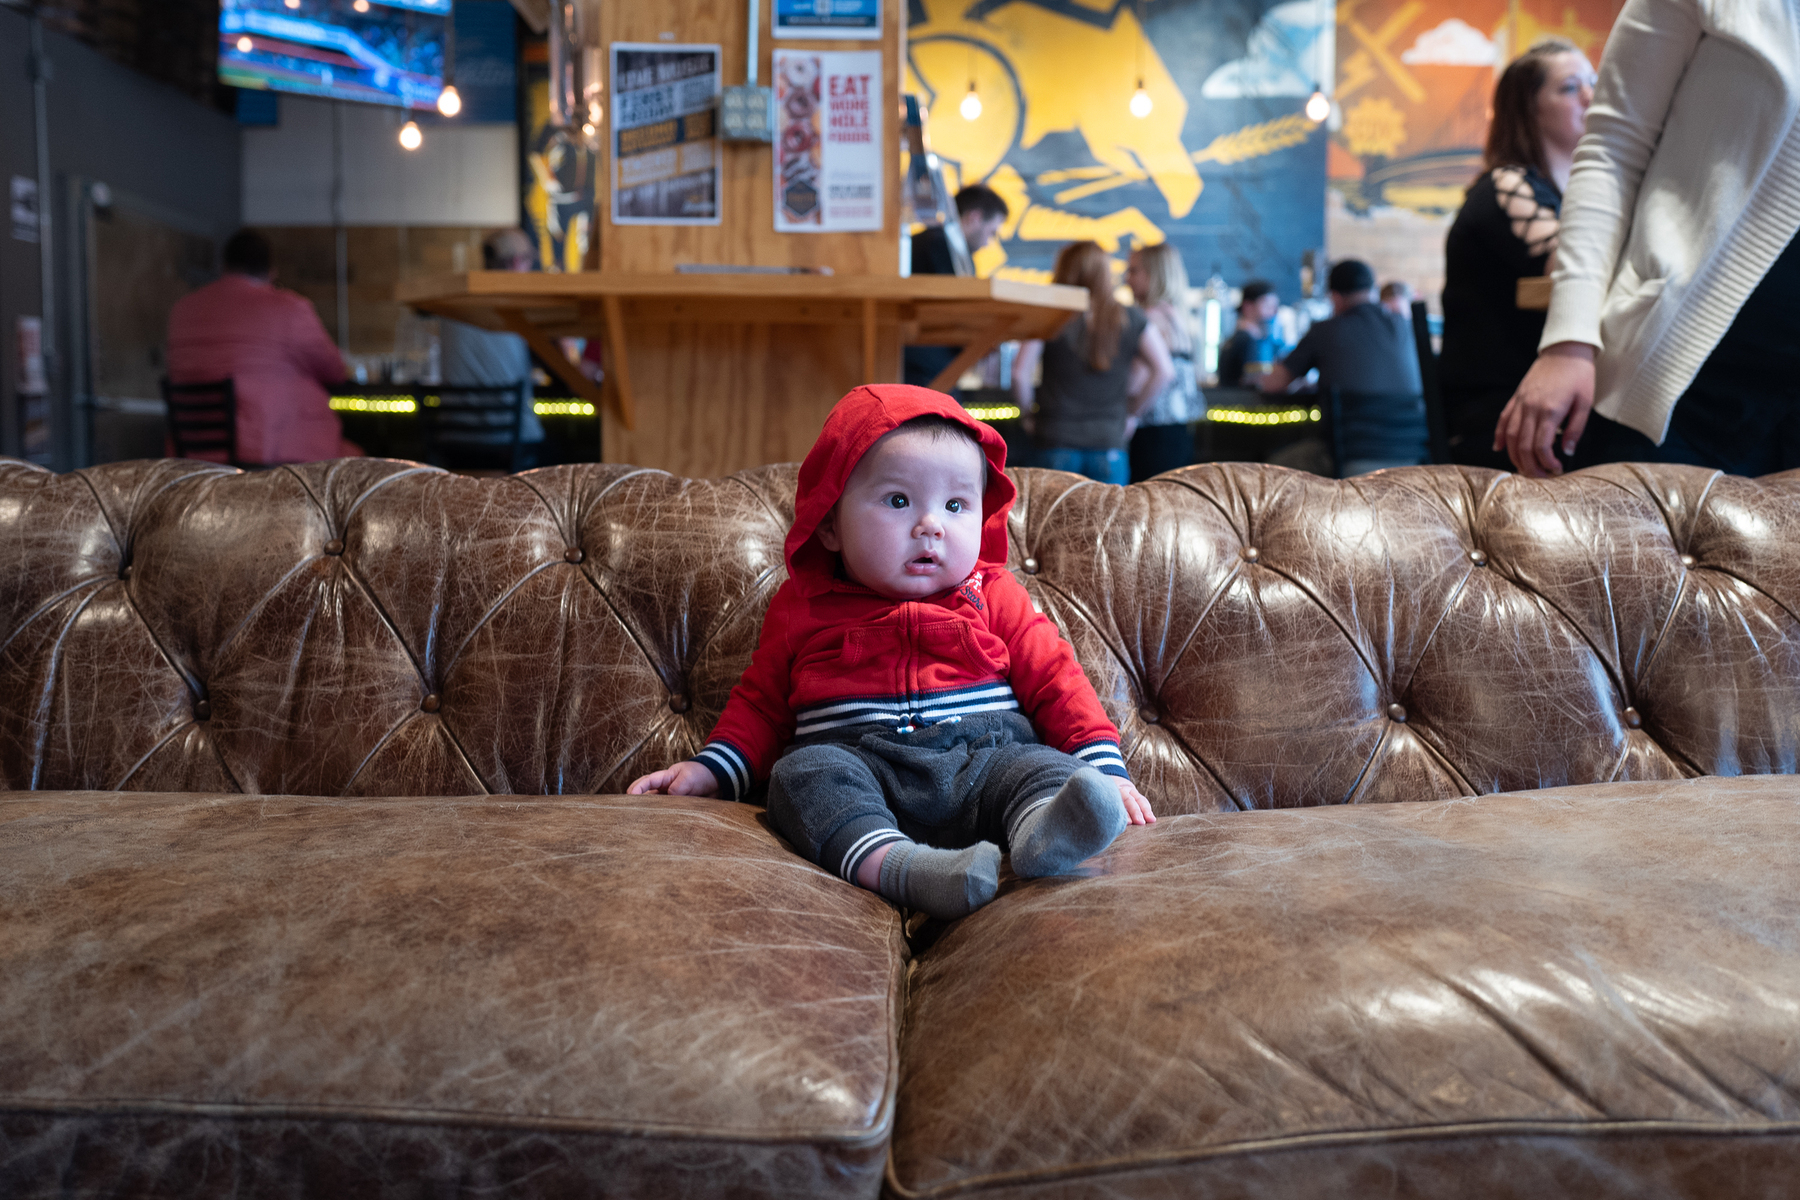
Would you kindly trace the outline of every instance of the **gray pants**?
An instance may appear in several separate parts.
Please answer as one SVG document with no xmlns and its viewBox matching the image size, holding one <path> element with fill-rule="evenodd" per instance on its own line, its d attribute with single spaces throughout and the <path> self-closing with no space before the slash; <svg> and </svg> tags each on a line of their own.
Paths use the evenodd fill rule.
<svg viewBox="0 0 1800 1200">
<path fill-rule="evenodd" d="M 810 860 L 849 879 L 867 853 L 900 835 L 930 846 L 955 849 L 986 840 L 1006 847 L 1008 830 L 1021 808 L 1053 793 L 1084 764 L 1076 757 L 1037 743 L 1030 721 L 1016 711 L 967 716 L 959 722 L 920 727 L 909 734 L 863 724 L 795 740 L 774 766 L 768 789 L 768 813 L 779 832 Z"/>
</svg>

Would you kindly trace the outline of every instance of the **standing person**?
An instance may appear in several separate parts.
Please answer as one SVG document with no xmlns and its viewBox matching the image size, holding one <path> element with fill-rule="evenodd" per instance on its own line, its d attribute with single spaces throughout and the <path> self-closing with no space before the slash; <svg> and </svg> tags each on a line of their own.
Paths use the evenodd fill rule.
<svg viewBox="0 0 1800 1200">
<path fill-rule="evenodd" d="M 1054 339 L 1024 341 L 1014 366 L 1012 386 L 1022 412 L 1032 415 L 1034 440 L 1044 453 L 1041 466 L 1083 474 L 1102 482 L 1126 484 L 1130 476 L 1126 447 L 1150 402 L 1175 378 L 1167 344 L 1141 311 L 1121 304 L 1114 295 L 1110 259 L 1097 243 L 1086 241 L 1067 244 L 1056 258 L 1053 282 L 1088 289 L 1090 310 L 1066 324 Z M 1132 369 L 1135 360 L 1141 360 L 1146 368 L 1134 381 Z M 1042 384 L 1032 383 L 1041 362 Z"/>
<path fill-rule="evenodd" d="M 1382 307 L 1396 315 L 1411 319 L 1411 306 L 1416 296 L 1411 285 L 1403 281 L 1391 280 L 1380 287 L 1379 300 Z"/>
<path fill-rule="evenodd" d="M 1332 266 L 1327 282 L 1334 316 L 1314 324 L 1291 354 L 1262 380 L 1262 391 L 1274 393 L 1289 391 L 1311 370 L 1318 369 L 1320 394 L 1339 393 L 1342 411 L 1336 432 L 1338 477 L 1345 478 L 1387 468 L 1424 463 L 1429 447 L 1418 359 L 1410 321 L 1385 310 L 1377 301 L 1373 271 L 1366 263 L 1349 258 Z"/>
<path fill-rule="evenodd" d="M 1125 278 L 1147 320 L 1168 346 L 1174 372 L 1173 380 L 1153 399 L 1129 445 L 1131 480 L 1137 482 L 1192 463 L 1194 455 L 1194 439 L 1190 423 L 1204 415 L 1204 402 L 1197 380 L 1194 358 L 1196 340 L 1190 317 L 1182 305 L 1188 290 L 1188 277 L 1180 254 L 1167 242 L 1132 251 Z M 1141 359 L 1132 365 L 1134 390 L 1141 383 L 1135 376 L 1148 369 Z"/>
<path fill-rule="evenodd" d="M 236 387 L 236 452 L 239 462 L 257 465 L 312 461 L 362 454 L 359 448 L 343 439 L 341 421 L 330 408 L 326 387 L 346 379 L 345 366 L 311 302 L 296 293 L 275 287 L 271 246 L 262 234 L 246 229 L 233 234 L 224 247 L 222 277 L 176 301 L 168 320 L 168 372 L 171 383 L 207 383 L 231 377 Z"/>
<path fill-rule="evenodd" d="M 1549 310 L 1538 356 L 1501 416 L 1492 440 L 1525 475 L 1545 476 L 1598 461 L 1689 462 L 1750 476 L 1800 466 L 1800 150 L 1800 60 L 1794 52 L 1800 33 L 1792 4 L 1726 4 L 1687 0 L 1627 0 L 1608 39 L 1586 133 L 1578 145 L 1565 197 Z"/>
<path fill-rule="evenodd" d="M 1264 370 L 1278 361 L 1287 349 L 1273 325 L 1281 303 L 1273 283 L 1254 278 L 1243 285 L 1234 332 L 1221 347 L 1218 362 L 1218 377 L 1221 387 L 1246 387 L 1246 369 L 1254 363 Z"/>
<path fill-rule="evenodd" d="M 1507 66 L 1496 86 L 1482 174 L 1470 188 L 1447 237 L 1443 338 L 1439 372 L 1451 456 L 1454 462 L 1506 470 L 1512 466 L 1506 454 L 1493 448 L 1495 427 L 1504 408 L 1535 359 L 1545 323 L 1545 312 L 1517 306 L 1518 280 L 1542 276 L 1558 240 L 1563 193 L 1593 97 L 1594 75 L 1588 60 L 1571 41 L 1545 37 Z"/>
<path fill-rule="evenodd" d="M 1010 210 L 1003 198 L 987 186 L 975 184 L 962 188 L 955 197 L 959 225 L 971 256 L 993 240 L 1007 218 Z M 946 233 L 942 227 L 931 227 L 915 236 L 912 241 L 911 275 L 955 275 L 955 264 Z M 906 346 L 904 352 L 904 381 L 911 385 L 929 387 L 938 374 L 951 364 L 961 351 L 961 346 Z"/>
<path fill-rule="evenodd" d="M 439 419 L 445 424 L 440 440 L 453 452 L 449 466 L 470 467 L 504 466 L 502 457 L 510 460 L 510 437 L 504 429 L 485 430 L 474 425 L 471 418 L 488 414 L 465 414 L 459 421 L 445 412 L 459 406 L 454 386 L 509 386 L 522 383 L 520 424 L 521 467 L 535 465 L 545 434 L 534 407 L 530 351 L 521 335 L 502 331 L 491 331 L 444 317 L 440 321 L 441 368 L 443 393 Z M 536 270 L 536 255 L 530 238 L 522 229 L 510 228 L 492 232 L 483 240 L 483 265 L 485 270 L 527 272 Z"/>
</svg>

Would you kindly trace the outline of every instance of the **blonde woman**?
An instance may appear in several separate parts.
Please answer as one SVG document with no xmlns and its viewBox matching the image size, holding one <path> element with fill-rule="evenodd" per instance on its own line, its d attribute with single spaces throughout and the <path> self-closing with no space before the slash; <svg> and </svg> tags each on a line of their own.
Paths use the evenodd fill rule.
<svg viewBox="0 0 1800 1200">
<path fill-rule="evenodd" d="M 1131 478 L 1134 483 L 1192 463 L 1195 448 L 1190 423 L 1204 415 L 1204 402 L 1196 375 L 1194 355 L 1196 339 L 1191 318 L 1182 306 L 1190 283 L 1180 254 L 1166 242 L 1132 251 L 1125 280 L 1151 327 L 1160 335 L 1169 349 L 1174 377 L 1152 401 L 1130 443 Z M 1139 384 L 1138 374 L 1149 368 L 1134 362 L 1133 385 Z"/>
<path fill-rule="evenodd" d="M 1166 341 L 1140 310 L 1120 304 L 1114 295 L 1111 260 L 1097 243 L 1085 241 L 1066 245 L 1057 257 L 1053 278 L 1056 283 L 1087 288 L 1090 299 L 1089 311 L 1069 322 L 1054 339 L 1025 341 L 1013 370 L 1013 389 L 1022 411 L 1031 415 L 1041 466 L 1083 474 L 1102 482 L 1124 484 L 1131 478 L 1126 449 L 1144 412 L 1175 376 Z M 1133 366 L 1141 361 L 1144 371 L 1134 376 Z M 1041 363 L 1041 383 L 1034 383 Z"/>
</svg>

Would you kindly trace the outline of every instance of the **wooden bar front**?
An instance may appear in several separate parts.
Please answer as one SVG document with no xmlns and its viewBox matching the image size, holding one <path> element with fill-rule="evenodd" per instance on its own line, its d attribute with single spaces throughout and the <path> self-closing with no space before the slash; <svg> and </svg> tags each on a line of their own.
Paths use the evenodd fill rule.
<svg viewBox="0 0 1800 1200">
<path fill-rule="evenodd" d="M 400 286 L 400 300 L 431 314 L 522 334 L 568 384 L 602 410 L 604 460 L 659 468 L 690 477 L 717 477 L 746 467 L 803 458 L 835 401 L 858 383 L 900 381 L 902 344 L 962 345 L 966 350 L 937 383 L 948 388 L 967 366 L 1006 339 L 1050 337 L 1088 304 L 1084 288 L 953 277 L 626 274 L 618 272 L 567 274 L 473 273 L 414 279 Z M 554 344 L 560 337 L 604 337 L 609 374 L 604 396 L 567 364 Z"/>
</svg>

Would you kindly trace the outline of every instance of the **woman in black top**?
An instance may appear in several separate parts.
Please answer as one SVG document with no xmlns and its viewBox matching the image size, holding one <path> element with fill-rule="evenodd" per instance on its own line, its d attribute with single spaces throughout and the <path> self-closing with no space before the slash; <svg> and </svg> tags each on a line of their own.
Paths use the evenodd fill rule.
<svg viewBox="0 0 1800 1200">
<path fill-rule="evenodd" d="M 1556 244 L 1561 200 L 1592 96 L 1594 69 L 1572 41 L 1545 37 L 1507 67 L 1496 87 L 1483 174 L 1470 189 L 1447 238 L 1443 341 L 1439 375 L 1454 462 L 1511 470 L 1506 453 L 1492 450 L 1496 421 L 1537 355 L 1546 312 L 1517 307 L 1518 280 L 1546 274 Z"/>
</svg>

